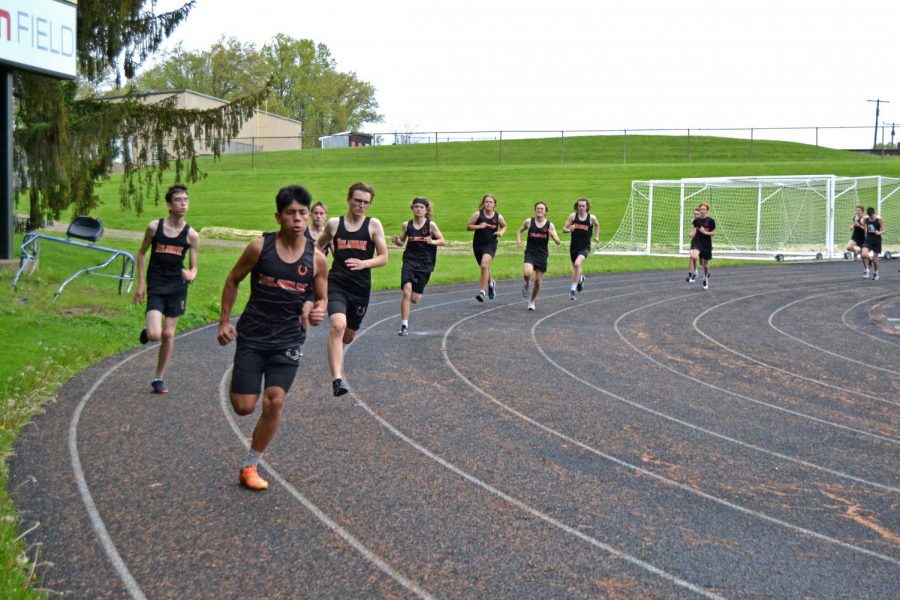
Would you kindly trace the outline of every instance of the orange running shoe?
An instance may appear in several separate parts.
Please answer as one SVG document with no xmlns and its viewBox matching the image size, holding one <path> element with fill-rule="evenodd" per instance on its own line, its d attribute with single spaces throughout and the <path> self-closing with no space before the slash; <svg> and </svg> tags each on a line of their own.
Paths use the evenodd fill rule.
<svg viewBox="0 0 900 600">
<path fill-rule="evenodd" d="M 249 489 L 259 491 L 268 489 L 268 482 L 259 476 L 256 466 L 247 466 L 241 469 L 239 480 L 240 484 Z"/>
</svg>

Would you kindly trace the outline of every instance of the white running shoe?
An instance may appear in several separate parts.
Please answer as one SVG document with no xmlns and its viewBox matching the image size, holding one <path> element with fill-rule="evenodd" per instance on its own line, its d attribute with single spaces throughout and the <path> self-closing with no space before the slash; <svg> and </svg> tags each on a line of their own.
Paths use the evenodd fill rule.
<svg viewBox="0 0 900 600">
<path fill-rule="evenodd" d="M 570 300 L 575 301 L 577 297 L 576 291 L 574 290 L 570 290 L 569 296 L 570 298 Z"/>
<path fill-rule="evenodd" d="M 536 309 L 535 303 L 534 301 L 530 301 L 528 305 L 528 311 L 535 311 Z"/>
</svg>

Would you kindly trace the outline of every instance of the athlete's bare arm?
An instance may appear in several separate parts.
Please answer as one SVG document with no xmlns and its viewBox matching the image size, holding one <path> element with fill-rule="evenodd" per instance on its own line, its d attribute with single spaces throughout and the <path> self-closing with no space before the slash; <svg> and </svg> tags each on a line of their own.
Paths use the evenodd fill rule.
<svg viewBox="0 0 900 600">
<path fill-rule="evenodd" d="M 196 278 L 198 270 L 198 252 L 200 240 L 199 233 L 191 227 L 188 234 L 188 242 L 190 247 L 189 268 L 187 269 L 182 269 L 182 276 L 184 283 L 189 284 Z"/>
<path fill-rule="evenodd" d="M 314 272 L 313 289 L 315 300 L 309 312 L 308 318 L 311 325 L 316 326 L 320 325 L 324 320 L 326 314 L 327 304 L 327 290 L 328 268 L 327 260 L 323 252 L 316 250 L 314 257 Z"/>
<path fill-rule="evenodd" d="M 595 215 L 591 215 L 591 222 L 594 227 L 595 244 L 599 245 L 600 243 L 599 221 Z"/>
<path fill-rule="evenodd" d="M 226 345 L 236 338 L 237 332 L 229 320 L 236 300 L 240 283 L 253 269 L 261 256 L 263 245 L 263 238 L 259 238 L 248 245 L 226 278 L 222 294 L 217 340 L 222 345 Z"/>
<path fill-rule="evenodd" d="M 154 220 L 149 223 L 147 227 L 140 247 L 136 259 L 136 268 L 138 280 L 132 303 L 135 304 L 143 303 L 146 295 L 146 282 L 145 277 L 146 273 L 145 260 L 145 255 L 151 244 L 158 228 L 158 221 Z"/>
<path fill-rule="evenodd" d="M 429 244 L 436 246 L 441 246 L 445 245 L 445 240 L 436 223 L 432 222 L 431 224 L 430 235 L 426 237 Z"/>
<path fill-rule="evenodd" d="M 571 233 L 574 220 L 576 216 L 576 213 L 571 213 L 568 217 L 562 229 L 563 233 Z"/>
<path fill-rule="evenodd" d="M 496 237 L 499 238 L 505 234 L 507 230 L 507 226 L 506 222 L 503 217 L 503 216 L 497 213 L 498 217 L 498 228 L 495 234 Z"/>
<path fill-rule="evenodd" d="M 518 247 L 521 247 L 522 245 L 521 233 L 528 230 L 530 225 L 530 219 L 526 219 L 521 226 L 517 229 L 516 234 L 516 242 Z"/>
<path fill-rule="evenodd" d="M 467 230 L 472 231 L 483 229 L 488 226 L 487 223 L 477 223 L 479 216 L 480 212 L 476 211 L 470 218 L 467 225 Z"/>
<path fill-rule="evenodd" d="M 328 220 L 324 226 L 323 230 L 316 239 L 316 244 L 317 248 L 323 251 L 328 247 L 337 231 L 339 223 L 339 217 L 333 217 Z"/>
<path fill-rule="evenodd" d="M 407 236 L 407 229 L 408 221 L 404 221 L 402 225 L 401 230 L 401 234 L 392 236 L 392 241 L 395 245 L 402 248 L 405 244 Z"/>
<path fill-rule="evenodd" d="M 561 245 L 561 241 L 556 231 L 554 224 L 551 222 L 549 226 L 549 233 L 551 237 L 557 245 Z"/>
</svg>

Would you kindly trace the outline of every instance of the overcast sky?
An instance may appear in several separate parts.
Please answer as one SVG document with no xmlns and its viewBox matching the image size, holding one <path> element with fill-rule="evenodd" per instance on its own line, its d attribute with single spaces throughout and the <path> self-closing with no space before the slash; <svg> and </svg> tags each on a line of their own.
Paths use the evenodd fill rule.
<svg viewBox="0 0 900 600">
<path fill-rule="evenodd" d="M 341 71 L 352 71 L 375 86 L 383 122 L 365 129 L 433 131 L 538 129 L 542 130 L 818 126 L 865 125 L 875 128 L 875 104 L 868 99 L 890 100 L 881 107 L 881 121 L 900 120 L 900 0 L 757 0 L 739 3 L 726 0 L 672 0 L 496 1 L 492 0 L 414 1 L 201 0 L 172 39 L 193 50 L 206 48 L 224 34 L 262 46 L 278 32 L 327 44 Z M 872 131 L 855 133 L 859 147 L 872 144 Z M 158 10 L 182 3 L 177 0 L 159 0 Z"/>
</svg>

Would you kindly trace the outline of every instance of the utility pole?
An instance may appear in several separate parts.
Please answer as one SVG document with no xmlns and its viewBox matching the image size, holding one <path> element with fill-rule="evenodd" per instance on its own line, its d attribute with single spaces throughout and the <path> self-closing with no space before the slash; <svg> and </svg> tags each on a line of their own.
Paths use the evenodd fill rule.
<svg viewBox="0 0 900 600">
<path fill-rule="evenodd" d="M 880 113 L 880 103 L 891 103 L 887 100 L 875 99 L 876 100 L 869 99 L 868 102 L 876 102 L 876 111 L 875 126 L 873 146 L 873 150 L 877 148 L 878 132 L 878 121 Z"/>
</svg>

